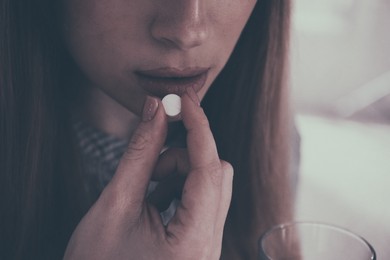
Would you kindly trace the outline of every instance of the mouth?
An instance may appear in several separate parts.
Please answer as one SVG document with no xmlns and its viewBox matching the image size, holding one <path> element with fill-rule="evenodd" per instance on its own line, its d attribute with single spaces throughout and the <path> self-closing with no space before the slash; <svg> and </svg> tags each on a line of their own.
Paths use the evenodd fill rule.
<svg viewBox="0 0 390 260">
<path fill-rule="evenodd" d="M 175 94 L 181 96 L 185 93 L 187 88 L 191 87 L 197 92 L 202 89 L 207 79 L 208 75 L 209 68 L 192 68 L 180 69 L 168 67 L 151 70 L 140 70 L 135 72 L 137 79 L 139 85 L 147 92 L 151 95 L 156 96 L 161 98 L 168 94 Z"/>
</svg>

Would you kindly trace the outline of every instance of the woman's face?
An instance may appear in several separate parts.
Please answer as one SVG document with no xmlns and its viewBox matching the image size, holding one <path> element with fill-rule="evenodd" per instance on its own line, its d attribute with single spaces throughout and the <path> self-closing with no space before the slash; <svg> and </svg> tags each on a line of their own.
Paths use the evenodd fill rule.
<svg viewBox="0 0 390 260">
<path fill-rule="evenodd" d="M 65 0 L 65 35 L 70 52 L 91 86 L 99 88 L 106 94 L 134 113 L 140 115 L 144 101 L 146 95 L 162 97 L 169 93 L 174 93 L 180 95 L 189 87 L 194 88 L 200 98 L 203 98 L 211 84 L 226 63 L 255 5 L 256 0 Z"/>
</svg>

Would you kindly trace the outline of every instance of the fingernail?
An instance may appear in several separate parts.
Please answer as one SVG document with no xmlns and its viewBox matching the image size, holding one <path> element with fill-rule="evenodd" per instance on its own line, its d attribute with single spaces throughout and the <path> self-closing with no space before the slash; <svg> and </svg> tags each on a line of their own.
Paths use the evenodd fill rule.
<svg viewBox="0 0 390 260">
<path fill-rule="evenodd" d="M 191 100 L 198 106 L 200 106 L 200 100 L 198 96 L 192 87 L 188 87 L 186 90 L 187 93 Z"/>
<path fill-rule="evenodd" d="M 147 95 L 145 102 L 143 110 L 142 119 L 145 122 L 150 121 L 155 117 L 159 104 L 156 98 L 155 98 L 148 96 Z"/>
</svg>

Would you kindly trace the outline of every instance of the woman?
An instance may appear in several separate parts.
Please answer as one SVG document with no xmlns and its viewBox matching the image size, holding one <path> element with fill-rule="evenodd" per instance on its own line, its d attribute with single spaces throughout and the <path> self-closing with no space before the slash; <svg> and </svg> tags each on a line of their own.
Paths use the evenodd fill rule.
<svg viewBox="0 0 390 260">
<path fill-rule="evenodd" d="M 271 225 L 290 220 L 292 216 L 288 170 L 288 117 L 285 82 L 290 2 L 285 0 L 167 1 L 142 0 L 124 1 L 71 0 L 60 3 L 50 1 L 1 0 L 0 33 L 1 135 L 1 259 L 55 259 L 64 257 L 68 259 L 141 259 L 256 259 L 258 236 Z M 89 174 L 94 165 L 86 160 L 79 128 L 80 121 L 118 140 L 131 140 L 117 167 L 114 156 L 113 178 L 105 188 L 94 190 L 97 176 Z M 184 130 L 174 124 L 168 129 L 160 98 L 169 93 L 176 93 L 182 97 Z M 178 182 L 187 176 L 176 213 L 163 224 L 158 212 L 167 209 L 173 190 L 182 189 Z M 145 199 L 147 185 L 152 176 L 162 184 Z M 183 144 L 179 136 L 187 133 L 184 148 L 173 148 L 176 143 Z M 170 148 L 158 158 L 165 142 Z M 199 105 L 201 99 L 209 124 Z M 231 165 L 234 169 L 233 186 Z"/>
</svg>

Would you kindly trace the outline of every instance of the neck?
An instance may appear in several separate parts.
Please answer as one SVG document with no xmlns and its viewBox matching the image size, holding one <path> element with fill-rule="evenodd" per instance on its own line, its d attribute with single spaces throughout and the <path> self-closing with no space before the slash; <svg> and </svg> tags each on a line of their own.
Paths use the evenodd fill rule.
<svg viewBox="0 0 390 260">
<path fill-rule="evenodd" d="M 139 122 L 140 118 L 121 105 L 116 101 L 96 87 L 89 87 L 86 92 L 85 99 L 80 108 L 81 116 L 90 124 L 106 133 L 122 139 L 129 139 Z"/>
</svg>

